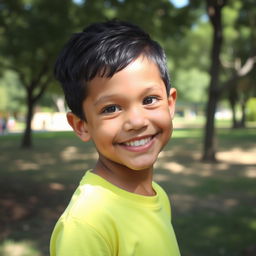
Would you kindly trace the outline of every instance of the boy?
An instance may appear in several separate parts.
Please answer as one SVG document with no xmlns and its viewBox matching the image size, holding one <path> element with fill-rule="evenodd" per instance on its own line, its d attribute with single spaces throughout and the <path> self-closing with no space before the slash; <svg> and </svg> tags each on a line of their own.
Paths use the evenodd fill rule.
<svg viewBox="0 0 256 256">
<path fill-rule="evenodd" d="M 72 112 L 67 114 L 68 121 L 77 135 L 85 142 L 92 140 L 98 152 L 98 159 L 94 168 L 86 172 L 71 200 L 67 208 L 57 223 L 52 235 L 50 249 L 52 256 L 126 256 L 130 255 L 137 256 L 176 256 L 180 255 L 174 232 L 172 227 L 170 207 L 168 198 L 164 191 L 156 183 L 152 182 L 153 170 L 153 165 L 157 159 L 159 153 L 167 143 L 172 133 L 172 118 L 174 114 L 176 95 L 176 90 L 170 87 L 165 55 L 161 47 L 139 28 L 129 23 L 118 21 L 110 21 L 103 23 L 93 24 L 82 32 L 74 35 L 65 47 L 57 60 L 55 68 L 55 75 L 62 85 L 67 102 Z"/>
</svg>

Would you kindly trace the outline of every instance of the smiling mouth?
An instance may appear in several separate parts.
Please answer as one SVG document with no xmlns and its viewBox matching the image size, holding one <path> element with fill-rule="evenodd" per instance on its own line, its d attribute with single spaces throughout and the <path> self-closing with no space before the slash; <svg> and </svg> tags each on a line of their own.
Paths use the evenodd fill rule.
<svg viewBox="0 0 256 256">
<path fill-rule="evenodd" d="M 155 136 L 154 134 L 154 136 L 150 136 L 138 139 L 135 139 L 125 142 L 122 143 L 120 144 L 128 147 L 142 147 L 150 143 Z"/>
</svg>

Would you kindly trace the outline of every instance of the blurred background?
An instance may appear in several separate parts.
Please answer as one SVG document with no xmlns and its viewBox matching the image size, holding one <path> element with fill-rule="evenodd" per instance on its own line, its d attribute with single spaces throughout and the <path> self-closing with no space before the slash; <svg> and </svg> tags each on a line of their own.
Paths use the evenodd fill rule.
<svg viewBox="0 0 256 256">
<path fill-rule="evenodd" d="M 173 223 L 183 256 L 225 255 L 229 256 L 256 255 L 256 72 L 256 6 L 254 0 L 120 0 L 0 0 L 0 256 L 49 256 L 48 249 L 50 234 L 57 219 L 64 209 L 85 170 L 92 167 L 97 155 L 90 143 L 84 144 L 77 139 L 66 122 L 65 115 L 67 109 L 61 89 L 53 76 L 53 66 L 59 52 L 72 33 L 78 32 L 91 23 L 116 18 L 132 22 L 140 26 L 162 45 L 167 55 L 172 85 L 178 92 L 173 138 L 161 155 L 156 167 L 155 179 L 166 189 L 172 201 Z"/>
</svg>

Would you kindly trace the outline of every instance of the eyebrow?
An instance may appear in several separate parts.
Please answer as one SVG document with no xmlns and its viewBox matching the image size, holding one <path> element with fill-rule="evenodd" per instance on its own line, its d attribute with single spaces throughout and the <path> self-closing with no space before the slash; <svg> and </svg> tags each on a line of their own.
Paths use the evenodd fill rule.
<svg viewBox="0 0 256 256">
<path fill-rule="evenodd" d="M 103 96 L 97 99 L 94 103 L 95 106 L 99 105 L 103 102 L 110 100 L 117 97 L 121 97 L 120 96 L 119 94 L 112 94 L 104 96 Z"/>
<path fill-rule="evenodd" d="M 124 96 L 123 95 L 112 93 L 114 94 L 104 95 L 99 97 L 94 103 L 95 107 L 96 106 L 102 103 L 103 102 L 117 98 L 124 98 Z M 142 95 L 146 94 L 152 91 L 158 90 L 159 91 L 163 91 L 158 87 L 160 86 L 152 85 L 154 86 L 150 86 L 146 88 L 145 89 L 141 94 Z"/>
</svg>

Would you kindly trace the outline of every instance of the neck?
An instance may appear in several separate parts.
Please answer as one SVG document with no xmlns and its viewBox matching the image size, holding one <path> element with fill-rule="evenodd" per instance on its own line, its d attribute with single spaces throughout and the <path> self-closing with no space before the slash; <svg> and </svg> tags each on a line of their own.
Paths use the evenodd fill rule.
<svg viewBox="0 0 256 256">
<path fill-rule="evenodd" d="M 112 163 L 108 160 L 106 162 L 103 158 L 99 158 L 93 171 L 95 173 L 114 185 L 129 192 L 130 192 L 146 196 L 151 196 L 155 195 L 155 191 L 153 189 L 152 185 L 153 167 L 143 170 L 132 170 L 125 166 L 116 163 Z"/>
</svg>

